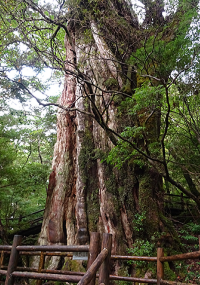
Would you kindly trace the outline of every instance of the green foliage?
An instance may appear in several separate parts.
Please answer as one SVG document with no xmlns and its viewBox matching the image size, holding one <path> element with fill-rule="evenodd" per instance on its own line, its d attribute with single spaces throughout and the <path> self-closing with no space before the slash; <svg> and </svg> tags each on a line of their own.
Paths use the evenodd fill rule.
<svg viewBox="0 0 200 285">
<path fill-rule="evenodd" d="M 122 101 L 119 108 L 119 112 L 123 112 L 124 110 L 128 110 L 129 116 L 133 118 L 134 121 L 137 116 L 139 124 L 133 126 L 129 126 L 125 127 L 123 132 L 121 133 L 121 137 L 133 143 L 133 147 L 126 141 L 122 139 L 118 141 L 118 145 L 112 149 L 107 158 L 107 162 L 112 164 L 119 168 L 122 168 L 124 162 L 131 159 L 141 167 L 144 165 L 144 161 L 142 157 L 134 147 L 134 146 L 138 148 L 138 142 L 143 140 L 144 136 L 148 136 L 148 130 L 145 125 L 148 124 L 148 117 L 151 117 L 151 113 L 159 110 L 162 101 L 161 99 L 164 95 L 165 90 L 163 86 L 151 86 L 149 82 L 145 82 L 140 88 L 136 88 L 132 98 L 127 98 L 126 100 Z M 151 143 L 150 142 L 149 147 L 153 153 L 158 154 L 159 143 L 155 141 Z M 143 147 L 141 143 L 141 152 Z"/>
<path fill-rule="evenodd" d="M 0 215 L 4 233 L 4 242 L 9 240 L 10 234 L 18 230 L 28 228 L 31 224 L 27 221 L 41 217 L 41 213 L 37 214 L 33 217 L 20 219 L 32 213 L 45 207 L 47 180 L 51 164 L 53 147 L 55 140 L 55 111 L 50 107 L 46 115 L 42 114 L 43 110 L 36 108 L 32 111 L 16 110 L 5 103 L 2 98 L 0 101 L 3 111 L 0 115 L 1 126 L 0 129 Z"/>
<path fill-rule="evenodd" d="M 194 235 L 200 234 L 200 225 L 193 222 L 190 222 L 183 226 L 181 230 L 179 232 L 180 237 L 183 243 L 184 242 L 188 244 L 193 245 L 195 244 L 198 245 L 198 237 Z"/>
<path fill-rule="evenodd" d="M 200 280 L 199 267 L 200 263 L 192 260 L 182 260 L 170 263 L 166 262 L 164 264 L 164 279 L 167 280 L 182 282 L 194 282 L 198 285 Z M 185 248 L 186 252 L 199 250 L 198 238 L 196 236 L 199 232 L 200 225 L 194 222 L 190 222 L 180 226 L 176 229 L 182 241 L 182 247 Z M 136 256 L 156 256 L 156 251 L 158 238 L 159 234 L 155 232 L 155 238 L 149 242 L 144 239 L 136 239 L 133 245 L 133 248 L 129 248 L 128 251 L 131 255 Z M 140 277 L 147 272 L 151 272 L 151 276 L 156 278 L 156 269 L 153 263 L 149 262 L 137 261 L 131 261 L 130 264 L 134 263 L 135 265 L 136 276 Z M 142 215 L 136 215 L 137 220 L 136 227 L 140 231 L 143 229 L 142 224 L 144 216 Z M 169 255 L 180 254 L 180 252 L 176 250 L 169 250 L 169 248 L 165 247 L 164 250 L 165 255 Z M 196 246 L 193 245 L 194 241 L 196 242 Z M 161 235 L 164 235 L 163 231 Z"/>
<path fill-rule="evenodd" d="M 165 93 L 165 89 L 162 85 L 154 86 L 151 85 L 150 82 L 144 82 L 141 87 L 135 89 L 132 98 L 127 98 L 125 102 L 124 100 L 121 105 L 121 108 L 125 108 L 129 105 L 129 114 L 134 115 L 136 115 L 139 111 L 143 109 L 143 108 L 152 107 L 152 109 L 159 108 L 161 103 L 160 99 L 162 98 Z M 139 115 L 142 116 L 142 114 Z"/>
<path fill-rule="evenodd" d="M 180 16 L 176 22 L 176 19 L 167 25 L 160 31 L 159 30 L 147 39 L 143 41 L 142 47 L 136 51 L 136 53 L 132 54 L 131 61 L 133 65 L 137 64 L 137 67 L 141 70 L 142 74 L 150 74 L 158 78 L 167 78 L 170 74 L 172 70 L 177 69 L 178 71 L 185 68 L 190 62 L 192 53 L 194 52 L 197 45 L 198 45 L 196 39 L 193 45 L 193 39 L 188 32 L 189 27 L 192 18 L 198 17 L 196 13 L 193 9 L 187 9 L 185 13 Z M 199 38 L 199 34 L 195 33 L 196 37 Z M 197 28 L 193 26 L 194 32 Z M 184 6 L 183 4 L 182 9 L 186 9 Z"/>
<path fill-rule="evenodd" d="M 143 234 L 144 229 L 144 225 L 146 218 L 146 212 L 141 212 L 143 213 L 138 213 L 134 215 L 134 230 L 137 232 L 138 236 L 144 235 Z"/>
<path fill-rule="evenodd" d="M 13 168 L 13 161 L 16 159 L 17 155 L 15 148 L 13 144 L 8 138 L 0 137 L 0 177 L 0 184 L 4 184 L 7 179 L 11 176 L 12 176 Z"/>
<path fill-rule="evenodd" d="M 152 242 L 142 240 L 138 239 L 134 242 L 133 248 L 129 248 L 128 251 L 130 253 L 134 256 L 155 256 L 155 248 Z M 146 261 L 129 261 L 129 263 L 133 263 L 136 264 L 137 267 L 144 268 L 145 266 L 145 270 L 147 269 L 148 265 Z"/>
<path fill-rule="evenodd" d="M 124 140 L 119 140 L 121 141 L 118 141 L 118 145 L 111 150 L 107 158 L 106 157 L 106 162 L 116 166 L 116 167 L 120 169 L 126 161 L 132 158 L 133 156 L 136 161 L 136 157 L 138 157 L 138 156 L 137 152 L 133 151 L 132 150 L 129 144 L 123 141 Z"/>
<path fill-rule="evenodd" d="M 197 243 L 198 242 L 198 238 L 191 235 L 187 235 L 183 237 L 185 238 L 184 239 L 188 241 L 190 243 Z"/>
<path fill-rule="evenodd" d="M 183 260 L 183 262 L 179 261 L 178 263 L 177 261 L 175 265 L 176 275 L 179 282 L 185 282 L 189 283 L 194 282 L 197 284 L 200 284 L 200 275 L 198 270 L 195 270 L 199 267 L 196 267 L 196 264 L 199 264 L 195 262 L 190 264 L 186 264 Z"/>
<path fill-rule="evenodd" d="M 193 234 L 200 234 L 200 225 L 198 224 L 191 223 L 190 225 L 190 229 Z"/>
</svg>

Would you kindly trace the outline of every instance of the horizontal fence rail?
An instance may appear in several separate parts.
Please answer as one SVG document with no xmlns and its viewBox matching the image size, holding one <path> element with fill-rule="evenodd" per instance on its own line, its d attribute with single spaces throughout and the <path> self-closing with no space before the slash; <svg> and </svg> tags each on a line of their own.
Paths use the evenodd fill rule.
<svg viewBox="0 0 200 285">
<path fill-rule="evenodd" d="M 13 246 L 7 245 L 0 245 L 0 250 L 7 251 L 11 251 L 12 247 Z"/>
<path fill-rule="evenodd" d="M 84 272 L 79 272 L 69 271 L 53 269 L 41 269 L 41 273 L 50 273 L 55 274 L 72 275 L 77 275 L 82 276 L 86 273 Z M 16 270 L 22 272 L 38 272 L 38 269 L 37 268 L 27 267 L 17 267 Z M 2 269 L 7 269 L 7 266 L 2 266 Z M 5 272 L 6 272 L 6 270 L 2 270 Z"/>
<path fill-rule="evenodd" d="M 69 282 L 78 283 L 81 279 L 82 278 L 81 276 L 65 275 L 53 274 L 41 273 L 23 272 L 14 271 L 12 274 L 13 277 L 29 278 L 32 279 L 47 280 L 58 281 Z"/>
<path fill-rule="evenodd" d="M 152 261 L 157 262 L 157 257 L 153 257 L 141 256 L 127 256 L 115 255 L 111 255 L 111 259 L 116 260 L 127 260 L 142 261 Z"/>
<path fill-rule="evenodd" d="M 193 252 L 181 254 L 171 256 L 161 257 L 160 260 L 162 262 L 167 262 L 181 260 L 191 259 L 195 259 L 200 257 L 200 251 L 195 251 L 197 252 Z"/>
<path fill-rule="evenodd" d="M 89 246 L 87 245 L 77 245 L 67 246 L 63 245 L 53 246 L 49 246 L 43 245 L 45 246 L 18 246 L 16 247 L 17 251 L 44 251 L 57 252 L 55 251 L 62 252 L 88 252 L 89 250 Z"/>
<path fill-rule="evenodd" d="M 47 256 L 60 256 L 69 257 L 73 257 L 73 254 L 68 253 L 64 252 L 44 252 L 44 255 Z M 41 251 L 35 251 L 37 252 L 32 251 L 32 252 L 25 251 L 21 251 L 20 250 L 19 255 L 24 255 L 39 256 L 41 255 Z M 0 249 L 0 252 L 4 252 L 4 254 L 8 254 L 6 255 L 10 254 L 10 251 L 6 250 L 6 251 Z"/>
</svg>

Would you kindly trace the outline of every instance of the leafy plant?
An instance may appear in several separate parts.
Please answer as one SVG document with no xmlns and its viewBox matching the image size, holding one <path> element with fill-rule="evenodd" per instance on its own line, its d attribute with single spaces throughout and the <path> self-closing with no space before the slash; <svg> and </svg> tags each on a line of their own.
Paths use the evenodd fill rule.
<svg viewBox="0 0 200 285">
<path fill-rule="evenodd" d="M 138 234 L 139 235 L 143 234 L 144 229 L 144 225 L 146 218 L 146 213 L 144 210 L 142 213 L 138 213 L 134 215 L 134 228 L 135 230 Z"/>
<path fill-rule="evenodd" d="M 154 256 L 155 254 L 155 248 L 152 242 L 142 240 L 138 239 L 134 242 L 133 247 L 134 248 L 129 248 L 128 251 L 130 253 L 134 256 Z M 129 263 L 133 263 L 137 265 L 135 266 L 142 267 L 147 266 L 147 262 L 145 261 L 129 261 Z"/>
</svg>

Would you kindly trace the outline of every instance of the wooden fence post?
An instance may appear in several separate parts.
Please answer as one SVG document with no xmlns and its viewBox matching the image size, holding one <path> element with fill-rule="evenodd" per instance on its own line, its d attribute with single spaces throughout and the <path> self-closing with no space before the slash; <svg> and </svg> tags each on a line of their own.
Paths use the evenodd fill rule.
<svg viewBox="0 0 200 285">
<path fill-rule="evenodd" d="M 0 270 L 2 268 L 4 260 L 4 251 L 2 249 L 1 253 L 0 262 Z"/>
<path fill-rule="evenodd" d="M 163 257 L 164 256 L 164 252 L 163 248 L 157 248 L 157 285 L 160 285 L 160 280 L 164 278 L 164 266 L 162 262 L 160 261 L 160 257 Z"/>
<path fill-rule="evenodd" d="M 99 284 L 103 285 L 109 285 L 109 281 L 110 267 L 111 251 L 112 247 L 112 235 L 110 234 L 104 233 L 103 236 L 102 244 L 101 249 L 102 251 L 105 247 L 108 251 L 108 254 L 106 258 L 102 264 L 99 271 Z"/>
<path fill-rule="evenodd" d="M 2 249 L 0 259 L 0 270 L 2 268 L 4 260 L 4 252 Z M 0 276 L 0 281 L 1 279 L 1 274 Z"/>
<path fill-rule="evenodd" d="M 40 255 L 40 260 L 38 269 L 38 273 L 41 273 L 42 271 L 43 268 L 44 270 L 45 258 L 45 253 L 42 251 Z M 42 285 L 42 280 L 37 280 L 36 285 Z"/>
<path fill-rule="evenodd" d="M 100 234 L 96 232 L 91 232 L 90 235 L 90 244 L 88 257 L 87 270 L 90 267 L 98 255 L 100 251 Z M 90 285 L 95 285 L 95 281 L 96 277 L 95 277 L 87 284 Z"/>
<path fill-rule="evenodd" d="M 5 284 L 6 285 L 13 285 L 14 283 L 14 279 L 12 275 L 13 271 L 15 271 L 18 262 L 19 254 L 18 249 L 17 251 L 16 247 L 21 244 L 22 238 L 23 237 L 19 235 L 15 235 L 13 241 L 10 257 L 8 266 L 7 271 L 6 279 Z"/>
</svg>

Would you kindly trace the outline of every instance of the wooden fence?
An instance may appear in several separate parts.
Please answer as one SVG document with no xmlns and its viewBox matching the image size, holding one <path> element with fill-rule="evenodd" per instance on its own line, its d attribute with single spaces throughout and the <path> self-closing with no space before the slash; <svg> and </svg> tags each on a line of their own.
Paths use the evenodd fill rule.
<svg viewBox="0 0 200 285">
<path fill-rule="evenodd" d="M 183 195 L 183 193 L 182 193 L 179 195 L 171 194 L 168 193 L 164 194 L 164 200 L 165 206 L 169 207 L 169 209 L 172 208 L 179 209 L 183 211 L 186 210 L 186 211 L 190 208 L 195 206 L 195 202 L 194 201 L 192 202 L 190 197 Z"/>
<path fill-rule="evenodd" d="M 99 233 L 90 233 L 90 245 L 80 245 L 68 246 L 64 245 L 50 246 L 21 246 L 22 236 L 15 236 L 13 242 L 13 246 L 0 245 L 0 250 L 1 254 L 0 259 L 0 276 L 2 275 L 6 276 L 5 285 L 13 285 L 15 278 L 24 278 L 37 279 L 37 285 L 41 285 L 43 280 L 61 281 L 66 282 L 78 283 L 78 285 L 94 285 L 97 277 L 99 285 L 108 285 L 110 280 L 155 284 L 174 285 L 179 284 L 186 284 L 184 283 L 164 280 L 164 262 L 200 258 L 200 251 L 193 252 L 170 256 L 164 256 L 163 248 L 157 248 L 157 257 L 137 256 L 129 256 L 111 255 L 112 241 L 112 234 L 103 234 L 101 247 L 101 251 L 99 250 L 100 246 L 100 237 Z M 157 278 L 153 279 L 121 276 L 110 275 L 109 268 L 110 260 L 127 260 L 138 261 L 157 262 Z M 52 270 L 44 269 L 45 260 L 45 256 L 65 256 L 72 257 L 72 252 L 87 252 L 88 254 L 87 273 L 79 272 L 75 272 L 60 270 Z M 18 267 L 19 255 L 36 255 L 40 256 L 40 260 L 38 269 L 27 267 Z M 4 266 L 4 256 L 9 253 L 10 255 L 8 266 Z M 97 274 L 98 269 L 99 269 L 99 273 Z"/>
</svg>

